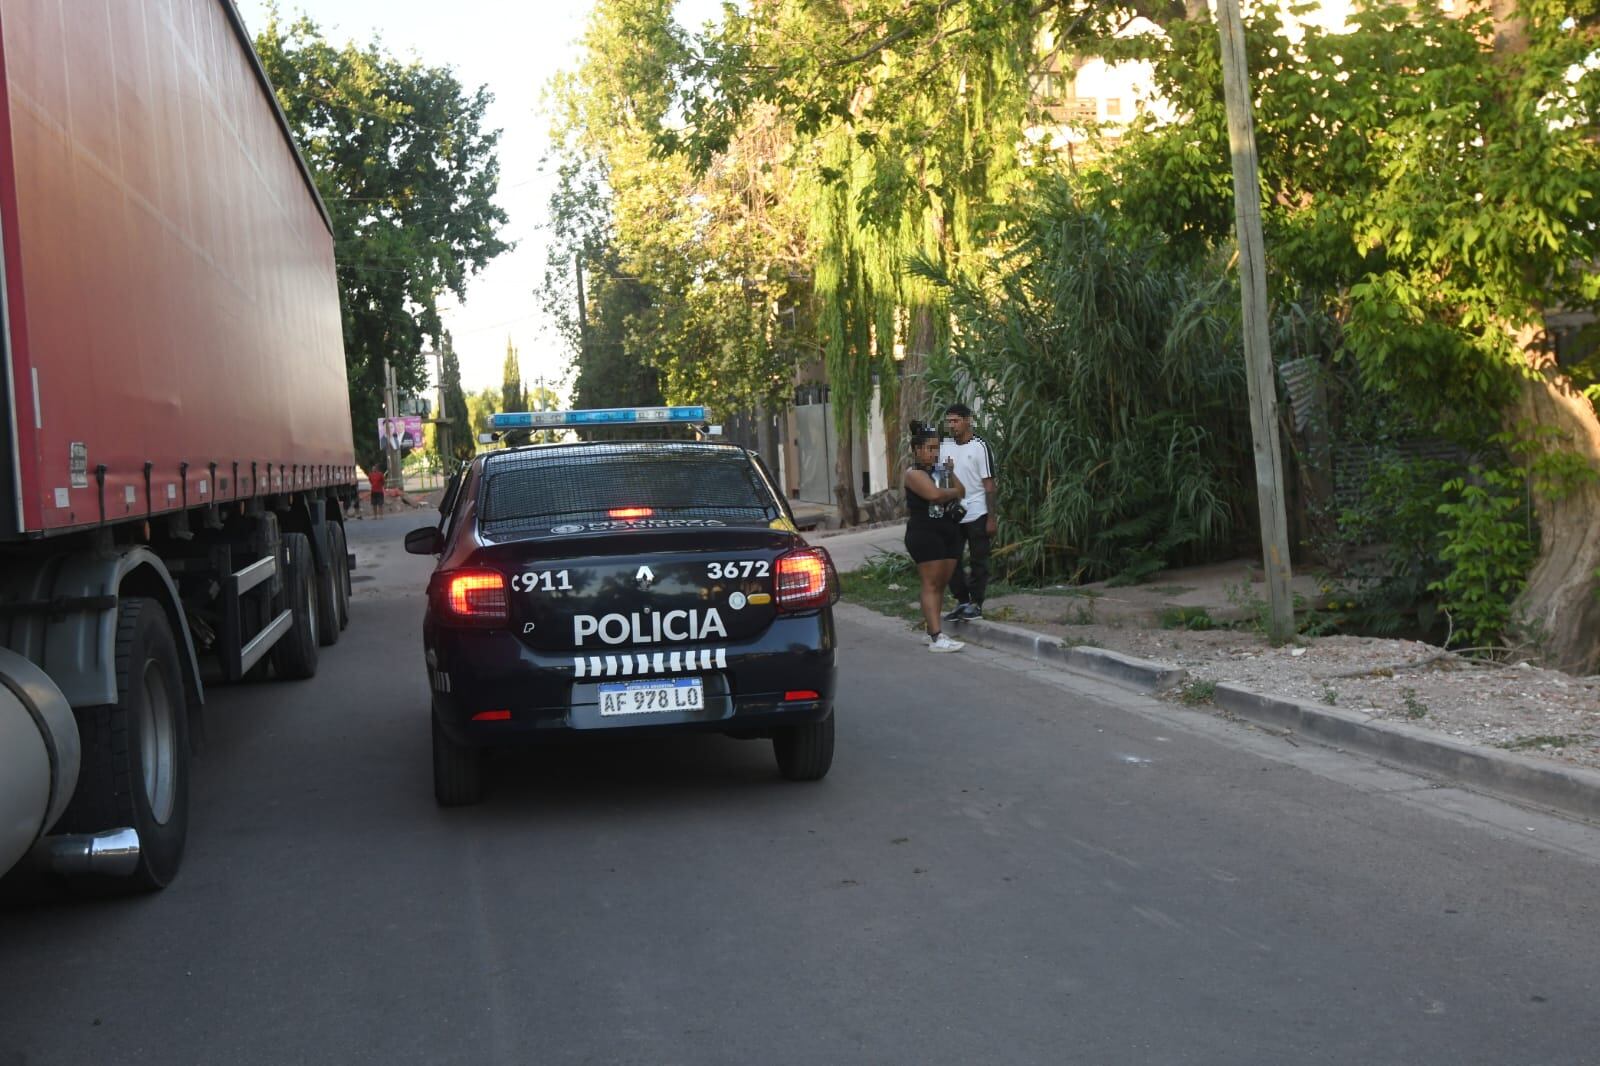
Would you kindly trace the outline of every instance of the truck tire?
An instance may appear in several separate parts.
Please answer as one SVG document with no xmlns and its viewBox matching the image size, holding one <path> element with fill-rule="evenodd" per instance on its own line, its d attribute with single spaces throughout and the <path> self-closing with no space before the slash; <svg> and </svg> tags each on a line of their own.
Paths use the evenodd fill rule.
<svg viewBox="0 0 1600 1066">
<path fill-rule="evenodd" d="M 341 523 L 334 523 L 331 527 L 333 531 L 335 543 L 334 557 L 339 576 L 338 592 L 339 596 L 339 625 L 341 629 L 346 628 L 350 621 L 349 608 L 351 589 L 351 577 L 349 564 L 348 547 L 345 529 Z"/>
<path fill-rule="evenodd" d="M 774 751 L 780 772 L 786 779 L 794 781 L 813 781 L 822 779 L 829 771 L 833 757 L 835 728 L 833 712 L 819 722 L 781 728 L 773 737 Z"/>
<path fill-rule="evenodd" d="M 318 663 L 318 620 L 316 607 L 315 568 L 308 537 L 301 533 L 288 533 L 283 536 L 284 563 L 282 609 L 288 609 L 292 616 L 291 629 L 273 647 L 271 656 L 279 677 L 294 680 L 308 679 L 315 676 Z"/>
<path fill-rule="evenodd" d="M 315 608 L 317 616 L 319 644 L 325 647 L 338 643 L 341 631 L 339 619 L 339 587 L 342 580 L 335 557 L 335 541 L 332 524 L 327 524 L 320 529 L 329 566 L 315 574 Z"/>
<path fill-rule="evenodd" d="M 450 738 L 440 725 L 436 715 L 430 715 L 432 722 L 432 742 L 434 791 L 437 804 L 442 807 L 473 805 L 482 801 L 485 791 L 487 753 L 483 749 L 458 743 Z"/>
<path fill-rule="evenodd" d="M 72 833 L 93 832 L 132 826 L 140 837 L 139 865 L 132 877 L 98 886 L 117 891 L 150 891 L 165 887 L 179 870 L 187 832 L 189 781 L 188 714 L 178 651 L 167 617 L 156 600 L 129 597 L 119 603 L 115 647 L 115 664 L 118 698 L 117 704 L 75 709 L 82 741 L 82 760 L 77 790 L 55 831 Z"/>
</svg>

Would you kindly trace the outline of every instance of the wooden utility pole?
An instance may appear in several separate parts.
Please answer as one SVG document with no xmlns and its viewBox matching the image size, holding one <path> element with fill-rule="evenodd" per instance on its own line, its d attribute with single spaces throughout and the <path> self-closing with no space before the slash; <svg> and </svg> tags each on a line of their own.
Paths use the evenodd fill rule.
<svg viewBox="0 0 1600 1066">
<path fill-rule="evenodd" d="M 1234 180 L 1243 318 L 1243 333 L 1264 565 L 1270 611 L 1268 629 L 1273 642 L 1288 641 L 1295 633 L 1284 490 L 1283 462 L 1279 444 L 1276 385 L 1270 349 L 1257 151 L 1253 131 L 1252 98 L 1239 0 L 1217 0 L 1224 90 Z"/>
<path fill-rule="evenodd" d="M 577 315 L 579 338 L 579 350 L 580 362 L 588 357 L 588 336 L 583 269 L 583 259 L 586 250 L 574 252 L 574 263 L 576 283 Z"/>
</svg>

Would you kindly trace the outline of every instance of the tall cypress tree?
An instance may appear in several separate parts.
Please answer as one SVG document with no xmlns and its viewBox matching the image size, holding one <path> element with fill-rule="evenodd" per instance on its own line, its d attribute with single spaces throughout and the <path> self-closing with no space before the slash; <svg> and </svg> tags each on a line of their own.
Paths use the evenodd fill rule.
<svg viewBox="0 0 1600 1066">
<path fill-rule="evenodd" d="M 446 420 L 448 430 L 449 450 L 447 455 L 443 447 L 438 448 L 443 466 L 448 470 L 457 462 L 469 459 L 475 452 L 475 438 L 461 381 L 459 364 L 450 334 L 445 332 L 442 339 L 441 385 L 443 409 L 438 416 Z M 440 441 L 440 435 L 436 433 L 435 440 Z"/>
<path fill-rule="evenodd" d="M 528 409 L 526 398 L 522 383 L 517 350 L 508 336 L 507 349 L 503 369 L 502 402 L 501 410 L 507 412 L 522 412 Z"/>
</svg>

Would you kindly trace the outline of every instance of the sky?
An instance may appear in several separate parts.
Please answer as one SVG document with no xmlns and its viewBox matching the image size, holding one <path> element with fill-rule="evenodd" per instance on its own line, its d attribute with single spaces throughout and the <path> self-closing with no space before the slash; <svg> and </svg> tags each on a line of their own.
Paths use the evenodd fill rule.
<svg viewBox="0 0 1600 1066">
<path fill-rule="evenodd" d="M 548 145 L 550 118 L 543 105 L 544 88 L 557 72 L 577 66 L 579 45 L 592 5 L 582 0 L 541 4 L 510 0 L 278 0 L 282 17 L 309 14 L 332 44 L 381 38 L 386 50 L 405 59 L 414 55 L 430 66 L 451 66 L 468 90 L 484 84 L 495 98 L 486 115 L 486 127 L 500 129 L 500 190 L 496 200 L 509 217 L 501 236 L 517 244 L 469 282 L 465 300 L 458 305 L 448 294 L 443 312 L 461 364 L 463 386 L 469 391 L 500 385 L 508 337 L 518 349 L 522 381 L 554 388 L 569 376 L 571 352 L 543 316 L 535 290 L 544 276 L 546 237 L 543 228 L 554 180 L 541 167 Z M 677 17 L 686 25 L 698 26 L 721 10 L 712 0 L 680 0 Z M 265 23 L 269 0 L 235 0 L 252 34 Z"/>
</svg>

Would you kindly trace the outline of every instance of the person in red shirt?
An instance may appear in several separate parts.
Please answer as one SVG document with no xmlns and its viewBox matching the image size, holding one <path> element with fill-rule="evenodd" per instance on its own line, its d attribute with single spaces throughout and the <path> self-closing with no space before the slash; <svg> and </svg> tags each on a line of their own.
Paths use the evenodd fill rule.
<svg viewBox="0 0 1600 1066">
<path fill-rule="evenodd" d="M 371 488 L 370 499 L 375 518 L 382 516 L 383 510 L 385 475 L 381 468 L 374 467 L 368 471 L 368 478 Z"/>
</svg>

